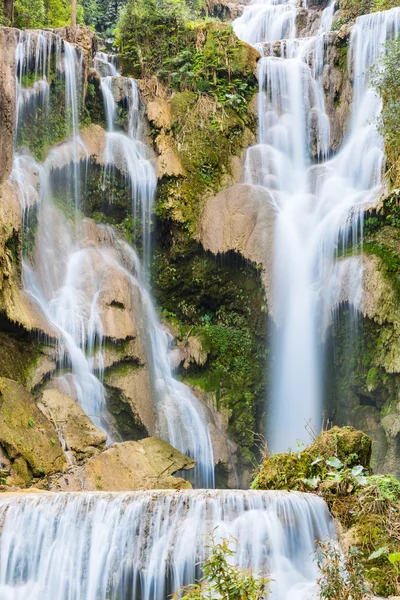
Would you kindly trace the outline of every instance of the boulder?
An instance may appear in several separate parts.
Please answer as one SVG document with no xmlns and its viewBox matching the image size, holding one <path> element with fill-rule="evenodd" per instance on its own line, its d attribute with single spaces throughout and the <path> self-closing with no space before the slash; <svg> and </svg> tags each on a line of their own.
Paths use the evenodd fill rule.
<svg viewBox="0 0 400 600">
<path fill-rule="evenodd" d="M 11 468 L 20 475 L 19 486 L 23 483 L 29 484 L 33 475 L 38 476 L 50 475 L 63 470 L 67 465 L 65 457 L 55 428 L 39 409 L 34 399 L 23 386 L 12 380 L 0 377 L 0 446 L 11 463 Z"/>
<path fill-rule="evenodd" d="M 60 438 L 64 441 L 66 450 L 72 452 L 78 463 L 90 457 L 104 449 L 107 438 L 106 434 L 94 425 L 78 403 L 68 396 L 55 389 L 48 389 L 43 392 L 38 406 L 46 417 L 53 423 L 57 430 Z"/>
<path fill-rule="evenodd" d="M 349 467 L 360 465 L 370 471 L 370 465 L 372 445 L 370 437 L 363 432 L 349 426 L 343 428 L 335 427 L 321 433 L 312 444 L 300 452 L 279 453 L 266 458 L 255 481 L 255 488 L 260 489 L 271 489 L 275 490 L 290 489 L 301 489 L 305 479 L 318 475 L 325 470 L 325 461 L 320 459 L 338 458 L 343 464 Z"/>
<path fill-rule="evenodd" d="M 183 479 L 172 475 L 177 471 L 190 469 L 195 466 L 195 462 L 190 458 L 182 454 L 164 441 L 154 438 L 147 438 L 138 442 L 130 441 L 113 445 L 103 453 L 92 458 L 82 467 L 73 467 L 69 472 L 62 475 L 52 486 L 52 491 L 94 491 L 98 490 L 111 491 L 126 491 L 160 489 L 172 489 L 191 488 L 191 484 Z"/>
</svg>

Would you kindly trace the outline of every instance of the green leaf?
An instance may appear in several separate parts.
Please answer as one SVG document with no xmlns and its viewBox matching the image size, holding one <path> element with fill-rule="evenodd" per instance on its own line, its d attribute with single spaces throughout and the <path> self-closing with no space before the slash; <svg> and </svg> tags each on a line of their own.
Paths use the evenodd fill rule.
<svg viewBox="0 0 400 600">
<path fill-rule="evenodd" d="M 374 560 L 380 557 L 388 552 L 388 548 L 386 547 L 380 547 L 379 549 L 375 551 L 369 556 L 368 560 Z"/>
<path fill-rule="evenodd" d="M 400 552 L 395 552 L 397 553 L 392 553 L 388 555 L 388 558 L 391 563 L 392 564 L 396 564 L 394 563 L 400 562 Z"/>
<path fill-rule="evenodd" d="M 311 464 L 311 466 L 313 466 L 321 462 L 322 460 L 323 462 L 323 458 L 322 457 L 318 457 L 318 458 L 314 460 Z"/>
<path fill-rule="evenodd" d="M 331 467 L 338 470 L 342 468 L 343 467 L 343 463 L 336 457 L 332 457 L 326 460 L 326 464 Z"/>
<path fill-rule="evenodd" d="M 311 478 L 304 478 L 301 480 L 304 484 L 313 489 L 316 489 L 318 486 L 319 481 L 320 483 L 320 478 L 318 477 L 313 477 Z"/>
<path fill-rule="evenodd" d="M 363 473 L 364 469 L 365 468 L 361 465 L 356 465 L 358 466 L 353 467 L 351 471 L 351 474 L 355 477 L 357 477 Z"/>
</svg>

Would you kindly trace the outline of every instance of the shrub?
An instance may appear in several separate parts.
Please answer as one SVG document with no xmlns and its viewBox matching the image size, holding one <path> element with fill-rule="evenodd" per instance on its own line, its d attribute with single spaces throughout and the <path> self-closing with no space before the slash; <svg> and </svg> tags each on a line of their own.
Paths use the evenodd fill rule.
<svg viewBox="0 0 400 600">
<path fill-rule="evenodd" d="M 218 597 L 231 600 L 262 600 L 266 597 L 268 590 L 269 579 L 265 577 L 256 578 L 250 571 L 242 570 L 235 566 L 231 565 L 227 560 L 236 553 L 229 546 L 231 540 L 225 539 L 218 543 L 213 538 L 209 550 L 209 554 L 202 567 L 204 578 L 198 583 L 193 584 L 181 590 L 174 596 L 174 600 L 208 600 L 212 598 Z"/>
<path fill-rule="evenodd" d="M 316 583 L 319 585 L 319 598 L 329 600 L 366 600 L 372 597 L 371 593 L 371 589 L 365 578 L 362 565 L 360 561 L 360 552 L 356 547 L 351 547 L 348 552 L 341 551 L 336 542 L 327 540 L 326 542 L 318 542 L 317 557 L 317 563 L 320 573 Z"/>
</svg>

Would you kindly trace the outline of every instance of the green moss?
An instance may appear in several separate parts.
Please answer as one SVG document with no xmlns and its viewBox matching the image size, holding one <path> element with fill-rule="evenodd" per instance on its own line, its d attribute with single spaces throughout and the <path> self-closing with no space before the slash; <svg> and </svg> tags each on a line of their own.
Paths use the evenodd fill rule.
<svg viewBox="0 0 400 600">
<path fill-rule="evenodd" d="M 0 377 L 4 377 L 15 380 L 22 384 L 25 384 L 29 376 L 35 368 L 41 354 L 41 350 L 39 342 L 20 332 L 16 331 L 15 333 L 2 331 L 0 334 Z M 7 326 L 7 322 L 1 323 L 2 327 Z"/>
<path fill-rule="evenodd" d="M 380 384 L 380 379 L 378 369 L 375 367 L 371 367 L 373 368 L 370 368 L 367 374 L 366 381 L 367 387 L 370 391 L 374 391 Z"/>
<path fill-rule="evenodd" d="M 154 1 L 144 5 L 139 0 L 127 5 L 120 24 L 120 42 L 125 72 L 134 71 L 139 77 L 149 78 L 155 76 L 162 81 L 173 94 L 170 101 L 172 121 L 171 129 L 163 132 L 170 139 L 172 148 L 180 159 L 185 174 L 180 177 L 165 177 L 158 186 L 156 211 L 161 220 L 172 219 L 183 224 L 194 235 L 203 200 L 208 196 L 216 193 L 221 188 L 223 177 L 230 174 L 231 166 L 230 158 L 238 154 L 250 144 L 249 134 L 256 132 L 257 124 L 255 116 L 248 110 L 248 104 L 258 87 L 255 74 L 258 55 L 256 50 L 237 39 L 230 24 L 210 20 L 191 21 L 189 12 L 183 8 L 184 2 Z M 155 143 L 160 132 L 155 127 L 152 132 Z"/>
<path fill-rule="evenodd" d="M 37 206 L 35 205 L 28 209 L 24 216 L 23 228 L 22 241 L 22 252 L 24 257 L 28 257 L 32 254 L 35 244 L 36 233 L 38 225 Z"/>
<path fill-rule="evenodd" d="M 265 332 L 267 328 L 267 316 L 264 310 L 264 297 L 259 272 L 236 255 L 227 255 L 221 260 L 206 252 L 181 228 L 170 225 L 159 229 L 152 275 L 155 297 L 165 319 L 170 322 L 177 337 L 183 341 L 190 336 L 196 336 L 200 341 L 207 360 L 204 364 L 191 363 L 187 370 L 178 372 L 184 381 L 216 396 L 217 407 L 229 413 L 229 434 L 241 447 L 249 463 L 254 459 L 254 432 L 262 428 L 266 392 L 265 371 L 266 357 Z M 252 452 L 246 455 L 245 448 Z"/>
<path fill-rule="evenodd" d="M 231 174 L 231 157 L 240 154 L 244 148 L 256 126 L 255 120 L 250 114 L 241 118 L 233 108 L 227 107 L 221 111 L 216 100 L 207 95 L 198 99 L 194 93 L 186 91 L 174 95 L 171 101 L 172 125 L 172 145 L 180 159 L 185 175 L 177 178 L 164 178 L 158 186 L 156 212 L 161 219 L 172 219 L 184 225 L 191 234 L 195 233 L 204 198 L 218 192 L 222 185 L 223 177 Z"/>
<path fill-rule="evenodd" d="M 339 54 L 338 63 L 338 67 L 342 72 L 346 72 L 347 68 L 348 56 L 348 44 L 346 43 L 339 47 L 338 54 Z"/>
<path fill-rule="evenodd" d="M 87 125 L 91 123 L 95 123 L 105 127 L 106 125 L 106 121 L 103 98 L 101 88 L 101 81 L 97 73 L 90 72 L 88 77 L 85 101 L 85 110 L 83 115 L 83 119 L 81 119 L 81 126 Z"/>
<path fill-rule="evenodd" d="M 13 463 L 17 461 L 16 468 L 25 481 L 33 475 L 51 474 L 62 470 L 65 465 L 65 459 L 60 443 L 51 444 L 51 439 L 57 439 L 57 433 L 53 426 L 44 416 L 38 408 L 32 396 L 20 385 L 16 382 L 5 378 L 0 378 L 0 444 L 5 450 L 8 457 Z M 36 426 L 29 426 L 33 421 Z"/>
<path fill-rule="evenodd" d="M 35 158 L 40 161 L 43 160 L 50 146 L 66 138 L 72 130 L 68 124 L 72 122 L 72 117 L 70 109 L 65 106 L 65 84 L 63 79 L 56 77 L 53 64 L 52 74 L 50 78 L 50 84 L 49 99 L 48 103 L 40 105 L 34 104 L 30 106 L 29 113 L 25 117 L 23 122 L 18 129 L 17 146 L 29 148 Z"/>
</svg>

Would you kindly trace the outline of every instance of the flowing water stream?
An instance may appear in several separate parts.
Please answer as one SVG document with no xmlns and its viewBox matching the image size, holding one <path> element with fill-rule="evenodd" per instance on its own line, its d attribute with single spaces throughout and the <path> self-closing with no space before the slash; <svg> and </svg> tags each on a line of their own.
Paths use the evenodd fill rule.
<svg viewBox="0 0 400 600">
<path fill-rule="evenodd" d="M 183 492 L 153 491 L 132 493 L 52 494 L 0 498 L 0 520 L 3 524 L 0 540 L 0 597 L 4 600 L 166 600 L 168 594 L 193 581 L 198 573 L 196 566 L 204 556 L 211 532 L 218 537 L 235 537 L 238 541 L 237 562 L 244 568 L 252 567 L 257 572 L 269 573 L 274 581 L 271 585 L 272 598 L 276 600 L 306 600 L 312 598 L 315 586 L 316 566 L 314 559 L 314 540 L 334 534 L 325 503 L 316 496 L 298 493 L 226 491 L 187 491 Z"/>
<path fill-rule="evenodd" d="M 325 109 L 323 82 L 324 49 L 328 41 L 333 12 L 332 3 L 324 10 L 316 37 L 296 38 L 296 3 L 273 0 L 257 1 L 248 6 L 233 25 L 239 37 L 257 47 L 263 55 L 258 68 L 259 90 L 258 108 L 259 122 L 258 144 L 248 149 L 245 166 L 245 183 L 266 187 L 275 212 L 273 288 L 272 313 L 277 327 L 273 343 L 271 402 L 268 424 L 268 440 L 272 451 L 284 451 L 306 437 L 304 427 L 309 419 L 319 428 L 322 412 L 323 335 L 332 307 L 332 299 L 338 296 L 341 270 L 334 267 L 340 249 L 357 241 L 362 225 L 362 217 L 365 207 L 377 202 L 382 192 L 383 142 L 376 128 L 376 121 L 382 103 L 368 85 L 368 70 L 383 50 L 383 42 L 398 34 L 400 25 L 400 8 L 358 18 L 351 35 L 348 64 L 354 85 L 352 109 L 346 134 L 341 149 L 334 157 L 330 152 L 330 124 Z M 316 145 L 316 159 L 311 154 L 312 145 Z M 356 273 L 359 279 L 362 275 L 359 265 Z M 274 56 L 278 47 L 280 56 Z"/>
</svg>

